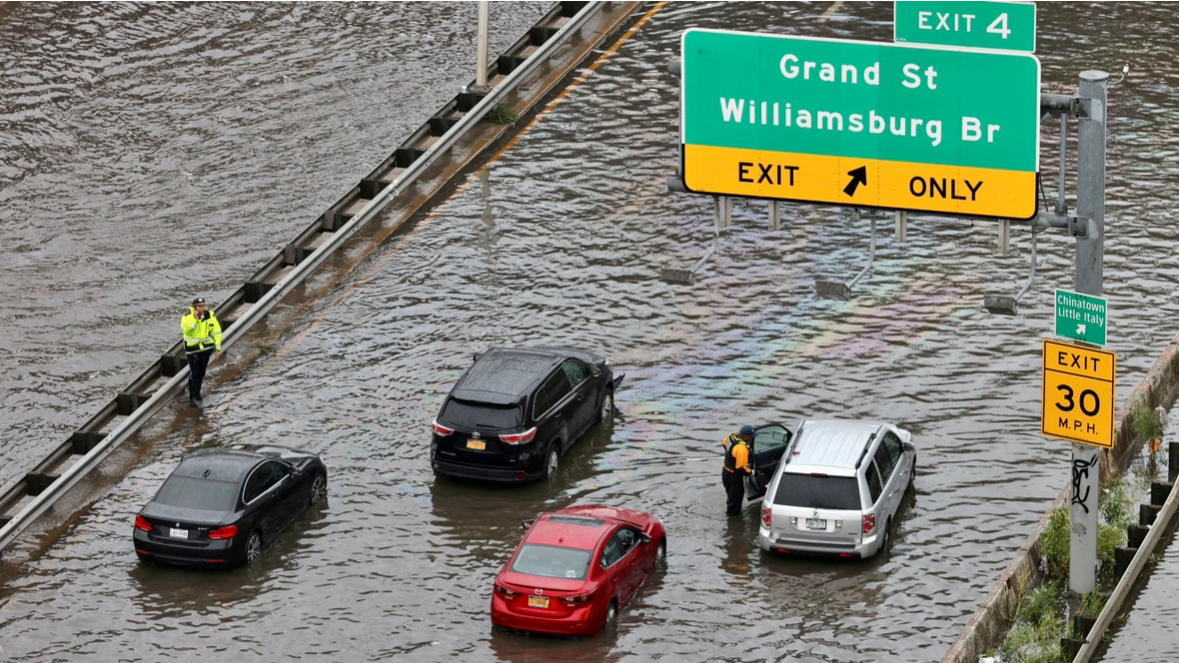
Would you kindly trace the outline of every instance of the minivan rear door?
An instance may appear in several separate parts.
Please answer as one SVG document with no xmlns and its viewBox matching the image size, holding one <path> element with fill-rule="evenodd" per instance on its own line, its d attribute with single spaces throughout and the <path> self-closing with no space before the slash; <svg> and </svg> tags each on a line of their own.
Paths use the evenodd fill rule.
<svg viewBox="0 0 1179 663">
<path fill-rule="evenodd" d="M 779 424 L 769 424 L 758 427 L 753 446 L 753 463 L 754 473 L 745 479 L 746 496 L 749 500 L 764 496 L 766 488 L 776 472 L 782 458 L 788 449 L 793 436 L 790 430 Z"/>
</svg>

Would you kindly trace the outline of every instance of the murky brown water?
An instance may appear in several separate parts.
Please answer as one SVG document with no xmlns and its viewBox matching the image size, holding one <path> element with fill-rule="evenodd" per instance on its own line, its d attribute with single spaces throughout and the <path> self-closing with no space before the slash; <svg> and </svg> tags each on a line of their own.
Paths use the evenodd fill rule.
<svg viewBox="0 0 1179 663">
<path fill-rule="evenodd" d="M 389 242 L 240 377 L 209 392 L 206 413 L 146 447 L 146 458 L 67 528 L 53 548 L 15 566 L 0 594 L 0 645 L 13 661 L 194 659 L 213 648 L 243 660 L 505 660 L 936 661 L 1067 479 L 1068 445 L 1039 436 L 1040 338 L 1051 333 L 1053 288 L 1072 286 L 1073 241 L 1042 235 L 1037 280 L 1016 317 L 994 317 L 979 310 L 985 292 L 1015 293 L 1026 278 L 1027 232 L 1016 230 L 1012 254 L 994 256 L 996 225 L 911 219 L 909 243 L 897 246 L 884 222 L 874 270 L 847 304 L 814 299 L 813 278 L 855 275 L 865 260 L 868 227 L 830 209 L 787 206 L 783 231 L 767 233 L 764 205 L 738 203 L 735 222 L 695 288 L 659 281 L 661 267 L 688 268 L 709 245 L 709 201 L 664 193 L 676 156 L 678 89 L 663 65 L 677 54 L 680 32 L 693 26 L 891 41 L 892 3 L 845 5 L 823 22 L 819 5 L 670 4 L 501 157 L 471 177 L 432 214 Z M 225 294 L 448 96 L 427 58 L 408 66 L 377 44 L 367 14 L 386 11 L 382 25 L 437 24 L 439 55 L 465 67 L 467 14 L 430 7 L 233 7 L 187 8 L 201 17 L 152 37 L 156 7 L 17 8 L 6 15 L 45 42 L 8 47 L 0 59 L 29 79 L 22 96 L 63 94 L 63 111 L 1 139 L 20 142 L 23 157 L 3 161 L 5 221 L 24 223 L 5 287 L 19 306 L 8 351 L 20 361 L 3 386 L 4 413 L 18 440 L 4 452 L 11 473 L 96 408 L 74 405 L 120 386 L 171 342 L 176 308 L 198 282 L 208 295 Z M 1124 399 L 1174 333 L 1176 283 L 1174 49 L 1167 6 L 1039 6 L 1039 42 L 1046 92 L 1072 91 L 1080 69 L 1135 67 L 1112 91 L 1105 286 Z M 719 438 L 741 422 L 793 421 L 800 413 L 894 419 L 914 430 L 919 452 L 917 487 L 889 557 L 852 565 L 768 557 L 756 549 L 756 509 L 726 522 L 717 474 Z M 428 467 L 428 425 L 449 385 L 486 345 L 543 342 L 575 344 L 608 354 L 625 377 L 617 418 L 573 447 L 555 484 L 507 489 L 435 480 Z M 332 470 L 330 503 L 289 530 L 253 569 L 207 574 L 141 566 L 130 549 L 130 519 L 187 448 L 240 440 L 282 442 L 319 451 Z M 654 512 L 670 531 L 669 566 L 624 613 L 618 633 L 575 642 L 492 632 L 487 615 L 490 581 L 520 535 L 519 520 L 576 503 L 618 504 Z M 78 72 L 120 67 L 119 86 L 103 93 L 81 78 L 52 83 L 62 50 L 87 51 Z M 320 45 L 308 20 L 341 31 L 369 60 Z M 179 237 L 192 224 L 234 223 L 237 236 L 200 239 L 201 251 Z M 61 144 L 90 155 L 75 172 L 47 147 Z M 410 120 L 393 96 L 424 97 L 438 95 Z M 31 100 L 0 117 L 16 126 L 43 105 Z M 179 82 L 157 64 L 173 52 L 185 53 Z M 104 55 L 111 24 L 128 31 Z M 541 11 L 521 10 L 522 25 Z"/>
</svg>

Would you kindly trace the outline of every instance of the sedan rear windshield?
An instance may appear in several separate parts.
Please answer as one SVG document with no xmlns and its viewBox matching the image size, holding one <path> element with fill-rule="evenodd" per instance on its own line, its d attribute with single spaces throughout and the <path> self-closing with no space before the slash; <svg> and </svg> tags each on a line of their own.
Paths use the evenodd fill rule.
<svg viewBox="0 0 1179 663">
<path fill-rule="evenodd" d="M 236 504 L 237 483 L 184 476 L 172 475 L 165 482 L 155 497 L 154 502 L 170 506 L 218 511 L 231 511 Z"/>
<path fill-rule="evenodd" d="M 457 426 L 474 428 L 505 429 L 519 427 L 522 423 L 520 415 L 521 411 L 517 405 L 497 405 L 450 399 L 445 406 L 442 415 L 447 422 Z"/>
<path fill-rule="evenodd" d="M 778 505 L 837 510 L 861 510 L 861 505 L 858 484 L 854 477 L 819 476 L 807 474 L 797 474 L 785 473 L 779 479 L 779 484 L 773 502 Z"/>
<path fill-rule="evenodd" d="M 586 577 L 589 566 L 591 551 L 546 545 L 524 544 L 511 568 L 512 572 L 544 577 L 580 580 Z"/>
</svg>

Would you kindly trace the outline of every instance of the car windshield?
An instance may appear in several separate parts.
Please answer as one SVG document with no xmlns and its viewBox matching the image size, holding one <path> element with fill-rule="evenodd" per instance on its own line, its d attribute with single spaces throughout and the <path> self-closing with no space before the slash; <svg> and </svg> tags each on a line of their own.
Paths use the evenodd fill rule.
<svg viewBox="0 0 1179 663">
<path fill-rule="evenodd" d="M 514 572 L 537 576 L 578 580 L 585 579 L 589 566 L 591 551 L 546 545 L 524 544 L 510 570 Z"/>
<path fill-rule="evenodd" d="M 806 474 L 797 474 L 785 473 L 780 478 L 773 502 L 778 505 L 837 510 L 860 510 L 861 506 L 857 481 L 854 477 L 818 476 Z"/>
<path fill-rule="evenodd" d="M 443 413 L 443 418 L 448 422 L 457 426 L 489 428 L 494 429 L 506 429 L 521 426 L 520 408 L 516 405 L 509 405 L 505 406 L 464 401 L 452 398 L 446 404 Z"/>
<path fill-rule="evenodd" d="M 173 475 L 168 478 L 159 491 L 154 500 L 157 503 L 170 506 L 218 511 L 230 511 L 234 508 L 237 489 L 237 484 L 232 482 L 212 480 L 194 477 Z"/>
</svg>

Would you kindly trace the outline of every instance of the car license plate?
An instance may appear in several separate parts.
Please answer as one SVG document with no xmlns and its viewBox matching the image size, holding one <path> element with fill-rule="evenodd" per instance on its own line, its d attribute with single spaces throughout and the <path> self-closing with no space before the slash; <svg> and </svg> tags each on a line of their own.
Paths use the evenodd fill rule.
<svg viewBox="0 0 1179 663">
<path fill-rule="evenodd" d="M 482 440 L 469 439 L 467 442 L 467 448 L 477 450 L 485 450 L 486 446 L 486 442 Z"/>
<path fill-rule="evenodd" d="M 188 539 L 188 530 L 184 529 L 170 528 L 169 531 L 169 536 L 173 538 L 181 538 Z"/>
<path fill-rule="evenodd" d="M 528 596 L 528 606 L 536 608 L 548 608 L 550 599 L 544 596 Z"/>
<path fill-rule="evenodd" d="M 813 530 L 827 530 L 827 519 L 806 518 L 806 528 Z"/>
</svg>

